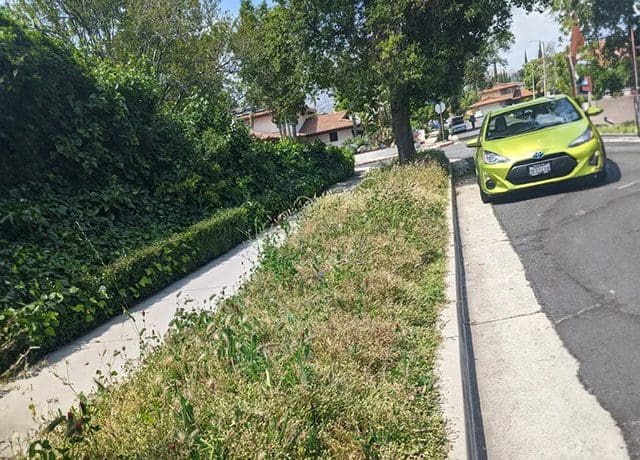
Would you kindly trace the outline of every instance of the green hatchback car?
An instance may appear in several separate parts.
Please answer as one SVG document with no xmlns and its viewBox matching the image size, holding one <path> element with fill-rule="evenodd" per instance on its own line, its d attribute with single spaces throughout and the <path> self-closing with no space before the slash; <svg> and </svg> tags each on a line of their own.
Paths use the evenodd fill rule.
<svg viewBox="0 0 640 460">
<path fill-rule="evenodd" d="M 558 182 L 590 175 L 597 181 L 604 181 L 606 172 L 606 156 L 604 142 L 589 117 L 602 113 L 602 109 L 591 107 L 585 111 L 566 95 L 542 98 L 493 111 L 485 117 L 479 136 L 467 143 L 467 147 L 476 149 L 475 164 L 482 201 L 486 203 L 495 197 L 510 192 L 540 185 Z"/>
</svg>

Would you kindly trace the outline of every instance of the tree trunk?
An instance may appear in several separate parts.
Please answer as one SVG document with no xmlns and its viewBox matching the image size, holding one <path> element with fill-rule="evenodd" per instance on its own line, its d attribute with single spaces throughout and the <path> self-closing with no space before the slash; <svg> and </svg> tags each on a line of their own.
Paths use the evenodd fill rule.
<svg viewBox="0 0 640 460">
<path fill-rule="evenodd" d="M 392 98 L 391 105 L 392 128 L 395 141 L 398 149 L 399 159 L 401 164 L 407 164 L 416 158 L 416 152 L 410 120 L 409 104 L 405 97 L 399 97 L 397 96 Z"/>
</svg>

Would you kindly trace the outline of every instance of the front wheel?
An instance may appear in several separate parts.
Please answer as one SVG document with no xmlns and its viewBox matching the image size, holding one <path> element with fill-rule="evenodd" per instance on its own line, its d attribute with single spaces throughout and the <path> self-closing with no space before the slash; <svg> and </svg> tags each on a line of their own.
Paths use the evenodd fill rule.
<svg viewBox="0 0 640 460">
<path fill-rule="evenodd" d="M 480 188 L 480 196 L 483 203 L 488 204 L 492 202 L 492 197 L 487 194 Z"/>
<path fill-rule="evenodd" d="M 607 176 L 606 165 L 601 171 L 595 174 L 594 175 L 594 182 L 599 185 L 601 185 L 606 184 L 607 180 Z"/>
</svg>

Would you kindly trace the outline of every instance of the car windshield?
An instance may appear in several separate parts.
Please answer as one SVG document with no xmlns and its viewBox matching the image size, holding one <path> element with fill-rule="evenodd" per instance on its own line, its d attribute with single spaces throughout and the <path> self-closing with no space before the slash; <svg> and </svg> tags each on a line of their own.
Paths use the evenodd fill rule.
<svg viewBox="0 0 640 460">
<path fill-rule="evenodd" d="M 563 98 L 556 100 L 548 101 L 522 108 L 518 108 L 508 112 L 493 116 L 489 123 L 486 134 L 486 140 L 502 139 L 553 126 L 574 122 L 582 117 L 569 100 Z"/>
</svg>

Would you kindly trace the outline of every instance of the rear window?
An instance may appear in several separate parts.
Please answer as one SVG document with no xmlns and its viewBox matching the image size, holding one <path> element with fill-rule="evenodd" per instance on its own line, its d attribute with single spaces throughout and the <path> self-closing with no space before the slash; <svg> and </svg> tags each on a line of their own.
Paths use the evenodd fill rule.
<svg viewBox="0 0 640 460">
<path fill-rule="evenodd" d="M 464 124 L 464 118 L 462 117 L 453 117 L 452 120 L 451 124 L 454 125 Z"/>
<path fill-rule="evenodd" d="M 490 121 L 486 134 L 486 139 L 488 140 L 505 138 L 553 126 L 574 122 L 583 118 L 571 102 L 567 98 L 557 99 L 558 100 L 547 101 L 534 105 L 516 109 L 508 112 L 493 116 Z"/>
</svg>

